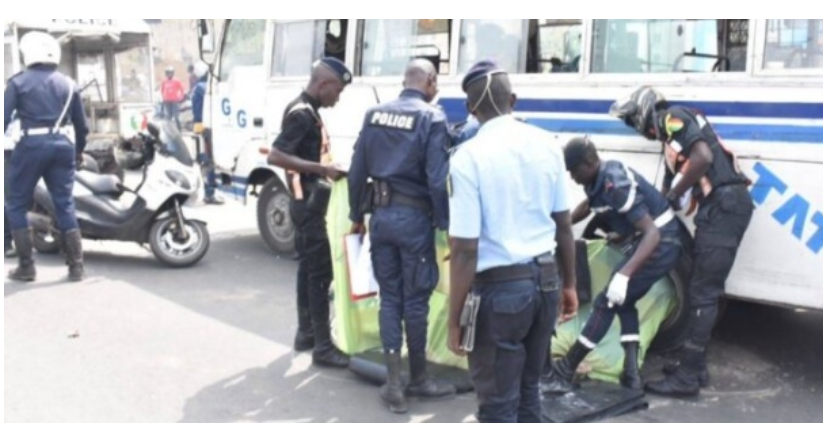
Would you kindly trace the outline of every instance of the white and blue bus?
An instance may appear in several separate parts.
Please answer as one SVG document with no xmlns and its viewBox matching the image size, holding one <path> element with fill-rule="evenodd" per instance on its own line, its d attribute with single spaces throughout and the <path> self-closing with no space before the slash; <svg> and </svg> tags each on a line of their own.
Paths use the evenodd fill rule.
<svg viewBox="0 0 823 425">
<path fill-rule="evenodd" d="M 673 103 L 697 108 L 707 115 L 723 140 L 735 151 L 750 179 L 757 210 L 726 288 L 730 297 L 807 309 L 823 309 L 823 20 L 757 20 L 733 19 L 663 20 L 587 20 L 583 19 L 471 20 L 227 20 L 216 38 L 210 21 L 200 21 L 201 41 L 215 66 L 206 121 L 214 135 L 216 161 L 237 195 L 258 194 L 259 228 L 271 248 L 288 251 L 293 245 L 293 230 L 287 214 L 288 195 L 282 170 L 267 166 L 266 158 L 272 142 L 280 130 L 283 109 L 307 83 L 312 63 L 323 55 L 343 59 L 356 75 L 335 109 L 321 111 L 332 137 L 332 152 L 337 162 L 347 162 L 366 108 L 399 95 L 404 67 L 411 58 L 424 57 L 433 61 L 441 72 L 439 102 L 454 125 L 466 121 L 467 113 L 460 83 L 463 74 L 478 59 L 492 58 L 508 70 L 518 98 L 516 114 L 556 135 L 558 144 L 587 133 L 608 156 L 625 161 L 660 185 L 663 170 L 660 144 L 647 142 L 607 113 L 611 104 L 641 85 L 653 85 Z"/>
</svg>

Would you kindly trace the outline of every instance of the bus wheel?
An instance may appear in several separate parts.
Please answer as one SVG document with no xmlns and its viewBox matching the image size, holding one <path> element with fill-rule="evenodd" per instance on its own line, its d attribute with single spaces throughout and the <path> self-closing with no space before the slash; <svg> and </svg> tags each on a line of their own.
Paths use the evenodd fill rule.
<svg viewBox="0 0 823 425">
<path fill-rule="evenodd" d="M 295 248 L 295 230 L 289 212 L 290 196 L 286 190 L 281 186 L 276 178 L 272 178 L 263 186 L 258 200 L 257 211 L 259 230 L 264 241 L 273 252 L 281 254 L 291 254 Z"/>
</svg>

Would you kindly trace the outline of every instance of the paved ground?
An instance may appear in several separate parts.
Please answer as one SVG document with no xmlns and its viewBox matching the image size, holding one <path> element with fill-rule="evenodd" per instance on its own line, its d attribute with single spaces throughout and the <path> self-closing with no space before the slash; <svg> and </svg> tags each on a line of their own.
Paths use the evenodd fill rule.
<svg viewBox="0 0 823 425">
<path fill-rule="evenodd" d="M 203 211 L 209 215 L 214 243 L 204 262 L 190 270 L 171 270 L 162 266 L 149 252 L 130 244 L 87 242 L 89 280 L 81 284 L 64 283 L 65 268 L 58 258 L 38 257 L 40 280 L 32 285 L 4 284 L 5 421 L 15 422 L 460 422 L 473 420 L 474 400 L 471 394 L 447 402 L 413 405 L 409 416 L 387 414 L 378 403 L 375 389 L 347 372 L 313 369 L 308 355 L 293 355 L 289 348 L 296 325 L 293 303 L 294 261 L 271 256 L 256 233 L 253 208 L 233 204 Z M 823 366 L 823 315 L 731 302 L 717 332 L 717 342 L 711 353 L 711 370 L 714 384 L 694 403 L 651 398 L 651 409 L 611 420 L 634 422 L 823 422 Z M 661 359 L 652 357 L 644 372 L 651 375 L 658 368 Z"/>
</svg>

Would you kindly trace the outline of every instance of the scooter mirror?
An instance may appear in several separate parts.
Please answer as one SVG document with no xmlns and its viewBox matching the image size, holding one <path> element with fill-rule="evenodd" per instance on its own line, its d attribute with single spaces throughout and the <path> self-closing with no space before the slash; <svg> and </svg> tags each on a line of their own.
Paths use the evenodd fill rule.
<svg viewBox="0 0 823 425">
<path fill-rule="evenodd" d="M 157 124 L 153 122 L 149 122 L 147 128 L 150 135 L 156 139 L 160 139 L 160 129 L 157 125 Z"/>
</svg>

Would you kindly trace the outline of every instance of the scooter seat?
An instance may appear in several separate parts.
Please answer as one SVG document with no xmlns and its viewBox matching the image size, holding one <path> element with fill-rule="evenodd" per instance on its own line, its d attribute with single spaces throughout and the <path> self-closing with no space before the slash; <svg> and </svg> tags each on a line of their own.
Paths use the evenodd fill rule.
<svg viewBox="0 0 823 425">
<path fill-rule="evenodd" d="M 121 182 L 116 176 L 110 175 L 103 175 L 83 170 L 76 172 L 76 178 L 77 182 L 83 185 L 96 195 L 108 195 L 117 197 L 123 193 Z"/>
</svg>

